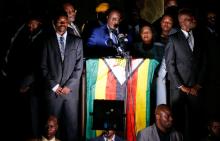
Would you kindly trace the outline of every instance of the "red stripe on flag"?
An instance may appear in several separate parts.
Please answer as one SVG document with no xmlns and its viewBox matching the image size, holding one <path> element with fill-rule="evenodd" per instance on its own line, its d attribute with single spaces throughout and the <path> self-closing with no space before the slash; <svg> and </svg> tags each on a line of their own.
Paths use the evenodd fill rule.
<svg viewBox="0 0 220 141">
<path fill-rule="evenodd" d="M 129 79 L 128 84 L 127 103 L 126 114 L 127 132 L 126 130 L 127 136 L 127 141 L 136 141 L 136 137 L 135 120 L 135 114 L 136 110 L 135 112 L 136 106 L 136 89 L 137 83 L 138 71 L 136 70 L 133 74 L 131 78 Z"/>
<path fill-rule="evenodd" d="M 107 80 L 106 91 L 106 99 L 109 100 L 116 100 L 116 94 L 117 96 L 116 91 L 117 87 L 116 84 L 117 86 L 117 81 L 112 72 L 113 71 L 109 71 L 108 74 Z"/>
</svg>

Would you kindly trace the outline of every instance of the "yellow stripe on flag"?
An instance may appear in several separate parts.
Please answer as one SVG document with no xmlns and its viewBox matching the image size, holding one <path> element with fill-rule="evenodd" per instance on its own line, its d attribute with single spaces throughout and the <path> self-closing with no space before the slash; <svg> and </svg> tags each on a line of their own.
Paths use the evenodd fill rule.
<svg viewBox="0 0 220 141">
<path fill-rule="evenodd" d="M 99 58 L 99 62 L 98 66 L 99 66 L 98 70 L 98 74 L 96 84 L 96 86 L 99 86 L 95 88 L 95 99 L 105 99 L 106 90 L 107 80 L 108 74 L 108 70 L 109 70 L 107 66 L 104 62 L 104 60 L 100 59 Z"/>
<path fill-rule="evenodd" d="M 138 70 L 137 84 L 136 95 L 136 132 L 137 132 L 142 129 L 146 127 L 146 116 L 147 110 L 146 104 L 147 100 L 146 90 L 147 92 L 148 69 L 150 60 L 148 59 L 146 59 L 141 65 Z"/>
</svg>

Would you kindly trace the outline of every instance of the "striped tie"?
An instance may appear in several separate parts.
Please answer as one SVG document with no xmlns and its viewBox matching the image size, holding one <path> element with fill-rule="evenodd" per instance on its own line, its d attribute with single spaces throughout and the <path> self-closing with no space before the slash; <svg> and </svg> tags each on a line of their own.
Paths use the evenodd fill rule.
<svg viewBox="0 0 220 141">
<path fill-rule="evenodd" d="M 193 41 L 192 35 L 189 31 L 188 34 L 187 40 L 191 50 L 193 51 L 193 42 L 192 39 Z"/>
<path fill-rule="evenodd" d="M 65 50 L 64 41 L 64 37 L 62 35 L 60 38 L 60 49 L 62 61 L 64 60 L 64 54 Z"/>
</svg>

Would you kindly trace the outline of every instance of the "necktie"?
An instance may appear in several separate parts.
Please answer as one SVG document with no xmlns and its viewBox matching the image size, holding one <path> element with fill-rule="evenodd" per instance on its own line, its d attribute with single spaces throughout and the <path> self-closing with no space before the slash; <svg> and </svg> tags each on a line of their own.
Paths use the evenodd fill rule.
<svg viewBox="0 0 220 141">
<path fill-rule="evenodd" d="M 60 49 L 62 61 L 64 60 L 64 54 L 65 50 L 64 41 L 64 37 L 62 35 L 60 38 Z"/>
<path fill-rule="evenodd" d="M 188 34 L 187 40 L 191 50 L 193 51 L 193 45 L 194 47 L 193 42 L 193 38 L 191 33 L 189 31 Z"/>
</svg>

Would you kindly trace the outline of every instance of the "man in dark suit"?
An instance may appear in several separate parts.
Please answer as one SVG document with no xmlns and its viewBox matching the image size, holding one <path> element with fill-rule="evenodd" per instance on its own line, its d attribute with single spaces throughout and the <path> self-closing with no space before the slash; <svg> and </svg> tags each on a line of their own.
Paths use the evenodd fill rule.
<svg viewBox="0 0 220 141">
<path fill-rule="evenodd" d="M 78 141 L 77 134 L 78 121 L 77 123 L 78 112 L 79 88 L 81 73 L 82 75 L 83 63 L 83 53 L 82 40 L 79 38 L 67 32 L 68 22 L 68 18 L 65 12 L 57 14 L 54 20 L 55 30 L 57 32 L 48 37 L 44 44 L 44 47 L 42 55 L 41 68 L 42 74 L 45 81 L 45 89 L 46 105 L 48 109 L 47 114 L 50 115 L 54 115 L 61 118 L 61 127 L 60 131 L 61 136 L 61 140 L 72 141 Z"/>
<path fill-rule="evenodd" d="M 203 44 L 202 39 L 197 35 L 199 34 L 192 31 L 193 25 L 193 17 L 192 12 L 188 9 L 181 9 L 178 14 L 178 17 L 180 28 L 176 33 L 171 35 L 169 39 L 168 43 L 165 49 L 165 57 L 168 73 L 168 77 L 170 81 L 170 104 L 172 108 L 174 116 L 174 119 L 176 119 L 175 126 L 177 129 L 184 133 L 186 141 L 198 140 L 199 132 L 201 124 L 200 124 L 202 116 L 200 116 L 201 102 L 201 97 L 200 88 L 202 88 L 202 84 L 204 76 L 205 70 L 205 60 L 204 53 L 202 48 Z M 189 133 L 193 133 L 190 136 Z"/>
</svg>

